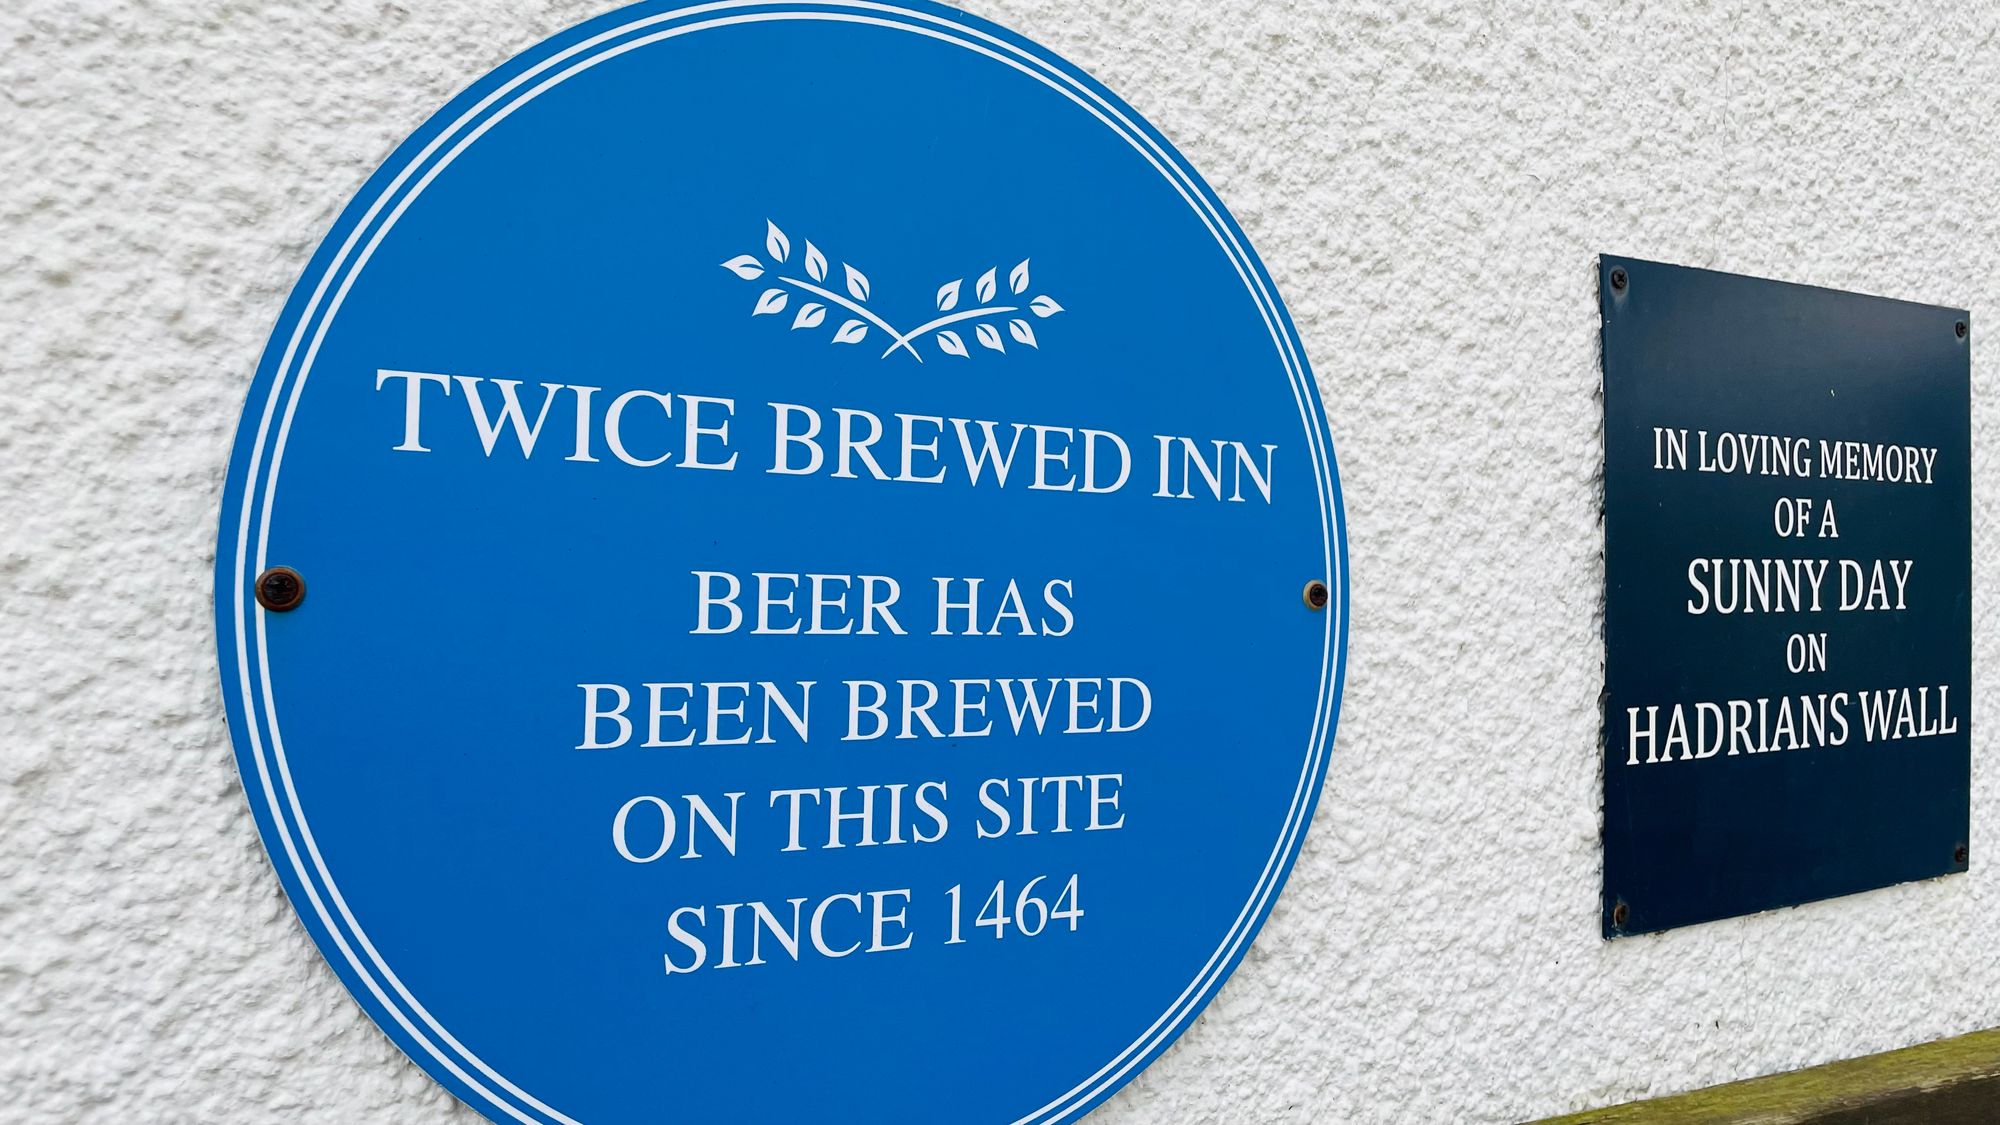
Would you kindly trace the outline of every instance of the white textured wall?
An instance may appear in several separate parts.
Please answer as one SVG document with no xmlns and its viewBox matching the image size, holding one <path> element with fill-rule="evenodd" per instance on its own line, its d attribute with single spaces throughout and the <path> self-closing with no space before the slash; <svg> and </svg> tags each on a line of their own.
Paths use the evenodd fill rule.
<svg viewBox="0 0 2000 1125">
<path fill-rule="evenodd" d="M 1501 1122 L 1769 1072 L 2000 1024 L 1999 907 L 1993 609 L 2000 591 L 1991 345 L 1974 342 L 1975 740 L 1973 874 L 1609 946 L 1598 940 L 1599 458 L 1593 253 L 1612 251 L 1969 307 L 1991 324 L 2000 267 L 1999 14 L 1979 3 L 1679 4 L 1541 0 L 1516 5 L 1182 0 L 979 0 L 975 9 L 1066 54 L 1135 104 L 1191 157 L 1250 233 L 1297 318 L 1329 406 L 1349 508 L 1354 610 L 1349 686 L 1325 798 L 1292 882 L 1246 963 L 1192 1032 L 1096 1117 L 1106 1123 L 1341 1121 Z M 377 161 L 452 94 L 520 49 L 601 9 L 596 3 L 107 3 L 7 0 L 0 7 L 0 1121 L 467 1122 L 474 1120 L 368 1025 L 290 915 L 239 790 L 217 690 L 208 594 L 218 495 L 234 419 L 266 334 L 315 242 Z"/>
</svg>

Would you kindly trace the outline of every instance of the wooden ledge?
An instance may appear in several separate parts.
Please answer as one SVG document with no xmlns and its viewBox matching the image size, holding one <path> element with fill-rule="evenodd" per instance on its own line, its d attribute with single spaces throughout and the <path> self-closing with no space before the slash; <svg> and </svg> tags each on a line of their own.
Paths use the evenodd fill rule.
<svg viewBox="0 0 2000 1125">
<path fill-rule="evenodd" d="M 1901 1050 L 1695 1091 L 1684 1095 L 1627 1104 L 1547 1120 L 1536 1125 L 1989 1125 L 2000 1120 L 2000 1030 L 1991 1030 Z"/>
</svg>

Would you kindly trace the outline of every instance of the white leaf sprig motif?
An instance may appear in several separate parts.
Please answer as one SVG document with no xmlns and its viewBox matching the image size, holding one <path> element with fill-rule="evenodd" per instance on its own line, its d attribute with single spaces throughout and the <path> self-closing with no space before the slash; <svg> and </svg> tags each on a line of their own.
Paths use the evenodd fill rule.
<svg viewBox="0 0 2000 1125">
<path fill-rule="evenodd" d="M 1026 309 L 1011 302 L 1029 291 L 1031 278 L 1028 258 L 1020 260 L 1007 274 L 1008 295 L 1001 294 L 998 267 L 990 267 L 976 277 L 971 288 L 977 307 L 961 308 L 964 278 L 951 280 L 937 290 L 935 303 L 941 315 L 899 336 L 904 340 L 919 339 L 929 332 L 941 352 L 966 359 L 972 357 L 963 337 L 947 326 L 972 321 L 972 336 L 985 350 L 998 354 L 1006 354 L 1005 338 L 999 328 L 1004 320 L 1008 336 L 1023 345 L 1039 350 L 1039 340 L 1023 313 L 1030 313 L 1037 318 L 1046 318 L 1064 310 L 1048 295 L 1037 295 L 1029 299 Z"/>
<path fill-rule="evenodd" d="M 720 263 L 740 280 L 765 282 L 751 315 L 778 315 L 787 309 L 792 291 L 802 295 L 791 322 L 792 331 L 808 331 L 823 327 L 836 307 L 849 315 L 840 320 L 830 342 L 848 345 L 861 343 L 877 328 L 890 340 L 881 358 L 903 351 L 921 364 L 925 357 L 917 345 L 927 340 L 943 355 L 971 359 L 972 351 L 957 325 L 969 324 L 972 336 L 984 352 L 1005 355 L 1007 339 L 1039 351 L 1040 341 L 1027 316 L 1043 320 L 1066 310 L 1050 296 L 1040 294 L 1027 298 L 1025 307 L 1017 302 L 1028 293 L 1031 281 L 1028 259 L 1022 259 L 1006 273 L 1006 294 L 1001 292 L 999 266 L 989 267 L 972 282 L 973 307 L 964 307 L 964 275 L 937 287 L 933 301 L 938 315 L 907 331 L 896 327 L 868 306 L 874 293 L 868 276 L 849 262 L 841 262 L 841 282 L 830 283 L 830 264 L 826 255 L 812 240 L 803 241 L 804 251 L 792 268 L 805 276 L 790 275 L 793 241 L 772 221 L 767 219 L 763 255 L 741 254 Z M 844 285 L 844 294 L 828 287 L 829 283 Z"/>
</svg>

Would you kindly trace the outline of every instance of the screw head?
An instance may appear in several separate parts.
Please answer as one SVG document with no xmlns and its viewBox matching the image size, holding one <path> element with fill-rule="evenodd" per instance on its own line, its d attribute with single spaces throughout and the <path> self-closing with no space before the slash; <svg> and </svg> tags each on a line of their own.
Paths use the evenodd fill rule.
<svg viewBox="0 0 2000 1125">
<path fill-rule="evenodd" d="M 1967 845 L 1961 844 L 1956 847 L 1954 854 L 1954 862 L 1959 865 L 1967 865 L 1969 853 Z"/>
<path fill-rule="evenodd" d="M 1330 602 L 1330 591 L 1326 583 L 1318 579 L 1313 579 L 1306 584 L 1303 591 L 1303 598 L 1306 605 L 1314 611 L 1323 611 Z"/>
<path fill-rule="evenodd" d="M 1613 290 L 1622 292 L 1628 287 L 1629 279 L 1627 272 L 1623 267 L 1614 267 L 1610 272 L 1609 279 Z"/>
<path fill-rule="evenodd" d="M 288 567 L 279 566 L 270 568 L 260 574 L 255 584 L 255 597 L 259 604 L 269 611 L 284 612 L 294 609 L 301 603 L 305 595 L 305 584 L 301 574 Z"/>
<path fill-rule="evenodd" d="M 1627 904 L 1621 901 L 1614 905 L 1611 914 L 1611 920 L 1614 927 L 1623 928 L 1629 920 L 1629 908 Z"/>
<path fill-rule="evenodd" d="M 1966 339 L 1969 333 L 1969 327 L 1966 321 L 1960 320 L 1955 323 L 1954 329 L 1956 337 L 1961 340 Z"/>
</svg>

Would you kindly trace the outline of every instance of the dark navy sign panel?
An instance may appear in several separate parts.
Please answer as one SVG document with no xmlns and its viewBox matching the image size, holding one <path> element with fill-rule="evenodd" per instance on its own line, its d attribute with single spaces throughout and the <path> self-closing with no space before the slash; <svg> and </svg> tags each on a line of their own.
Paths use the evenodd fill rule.
<svg viewBox="0 0 2000 1125">
<path fill-rule="evenodd" d="M 1603 928 L 1606 937 L 1656 931 L 1966 870 L 1969 817 L 1970 680 L 1969 317 L 1958 310 L 1608 256 L 1600 260 L 1605 426 L 1606 647 Z"/>
<path fill-rule="evenodd" d="M 1297 336 L 1266 274 L 1213 194 L 1154 130 L 1085 75 L 1011 34 L 941 6 L 720 3 L 628 8 L 555 37 L 478 83 L 402 145 L 345 210 L 291 296 L 255 378 L 228 477 L 216 569 L 222 674 L 244 783 L 269 851 L 303 922 L 362 1007 L 428 1073 L 495 1121 L 1071 1122 L 1130 1080 L 1192 1022 L 1242 957 L 1289 873 L 1323 782 L 1340 696 L 1347 616 L 1343 522 L 1329 434 Z M 286 613 L 259 606 L 255 580 L 272 566 L 294 567 L 310 593 Z"/>
</svg>

